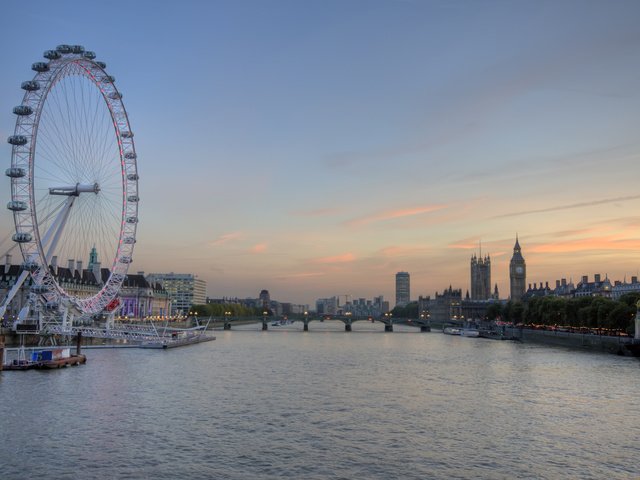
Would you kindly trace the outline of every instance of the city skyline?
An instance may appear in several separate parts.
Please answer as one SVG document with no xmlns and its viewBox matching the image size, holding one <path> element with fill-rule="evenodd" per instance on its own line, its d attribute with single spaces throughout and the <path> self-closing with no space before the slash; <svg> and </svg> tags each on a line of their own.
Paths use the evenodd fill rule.
<svg viewBox="0 0 640 480">
<path fill-rule="evenodd" d="M 409 271 L 414 299 L 449 287 L 469 289 L 469 261 L 479 248 L 491 257 L 492 281 L 505 299 L 509 291 L 509 263 L 517 233 L 527 265 L 527 284 L 599 274 L 620 280 L 639 274 L 640 222 L 635 212 L 640 202 L 632 173 L 638 161 L 640 104 L 636 86 L 640 77 L 640 5 L 636 2 L 402 2 L 398 1 L 306 2 L 183 2 L 175 5 L 113 2 L 111 9 L 121 11 L 117 31 L 111 22 L 86 22 L 102 13 L 102 6 L 70 1 L 52 12 L 48 2 L 4 2 L 0 33 L 3 43 L 0 107 L 0 139 L 13 134 L 15 118 L 11 110 L 22 98 L 20 82 L 32 78 L 31 63 L 41 60 L 43 51 L 62 43 L 82 44 L 106 63 L 123 95 L 136 138 L 141 196 L 138 241 L 130 271 L 193 273 L 207 282 L 209 296 L 255 297 L 263 288 L 282 301 L 313 305 L 317 298 L 348 294 L 358 297 L 394 299 L 394 274 Z M 8 210 L 0 207 L 0 242 L 13 231 Z M 9 166 L 11 147 L 3 140 L 3 170 Z M 9 181 L 4 178 L 3 198 L 9 202 Z M 23 37 L 25 21 L 32 33 Z M 1 254 L 12 244 L 0 243 Z"/>
</svg>

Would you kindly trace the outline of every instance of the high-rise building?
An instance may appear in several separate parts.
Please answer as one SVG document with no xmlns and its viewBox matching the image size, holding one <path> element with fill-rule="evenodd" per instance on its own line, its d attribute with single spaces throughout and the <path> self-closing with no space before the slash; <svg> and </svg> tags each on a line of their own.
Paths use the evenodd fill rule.
<svg viewBox="0 0 640 480">
<path fill-rule="evenodd" d="M 186 314 L 193 305 L 201 305 L 206 303 L 206 282 L 192 274 L 185 274 L 167 273 L 165 274 L 156 273 L 148 275 L 147 280 L 151 283 L 159 283 L 167 292 L 172 303 L 172 314 Z"/>
<path fill-rule="evenodd" d="M 396 306 L 406 306 L 410 301 L 410 277 L 409 273 L 405 272 L 398 272 L 396 275 Z"/>
<path fill-rule="evenodd" d="M 486 300 L 491 298 L 491 261 L 489 255 L 482 258 L 482 256 L 478 257 L 474 254 L 471 258 L 470 268 L 471 278 L 471 300 Z"/>
<path fill-rule="evenodd" d="M 526 266 L 525 261 L 521 253 L 521 248 L 519 244 L 518 238 L 516 235 L 516 240 L 513 251 L 513 255 L 510 262 L 510 296 L 511 300 L 516 301 L 521 300 L 525 293 L 526 271 Z"/>
</svg>

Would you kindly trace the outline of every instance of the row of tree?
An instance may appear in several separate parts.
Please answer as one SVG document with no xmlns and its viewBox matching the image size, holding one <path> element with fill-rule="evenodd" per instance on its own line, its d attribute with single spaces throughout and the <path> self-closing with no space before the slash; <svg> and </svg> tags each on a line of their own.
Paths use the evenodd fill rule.
<svg viewBox="0 0 640 480">
<path fill-rule="evenodd" d="M 395 306 L 391 312 L 392 315 L 397 318 L 412 318 L 416 319 L 419 318 L 418 306 L 418 302 L 411 302 L 404 306 Z"/>
<path fill-rule="evenodd" d="M 554 325 L 566 326 L 578 328 L 582 327 L 616 329 L 632 332 L 634 327 L 634 320 L 637 309 L 636 305 L 640 297 L 640 293 L 630 293 L 622 296 L 618 300 L 602 297 L 586 297 L 568 298 L 548 296 L 531 298 L 526 303 L 509 301 L 505 304 L 494 304 L 489 307 L 486 314 L 487 319 L 492 320 L 498 319 L 516 324 L 520 323 L 529 324 Z"/>
<path fill-rule="evenodd" d="M 204 304 L 202 305 L 196 305 L 192 307 L 191 312 L 201 318 L 210 317 L 208 316 L 224 318 L 225 316 L 234 317 L 254 317 L 263 315 L 263 309 L 252 308 L 239 304 Z M 271 315 L 270 310 L 266 314 Z"/>
</svg>

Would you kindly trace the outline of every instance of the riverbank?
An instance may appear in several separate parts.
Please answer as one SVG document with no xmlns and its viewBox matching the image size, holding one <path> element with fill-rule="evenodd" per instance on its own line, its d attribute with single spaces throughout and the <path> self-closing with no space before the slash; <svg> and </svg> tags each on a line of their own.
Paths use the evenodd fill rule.
<svg viewBox="0 0 640 480">
<path fill-rule="evenodd" d="M 631 343 L 631 337 L 621 337 L 587 334 L 589 333 L 575 333 L 558 331 L 540 330 L 521 328 L 505 327 L 505 335 L 526 343 L 534 343 L 603 352 L 621 355 L 631 355 L 625 346 Z"/>
</svg>

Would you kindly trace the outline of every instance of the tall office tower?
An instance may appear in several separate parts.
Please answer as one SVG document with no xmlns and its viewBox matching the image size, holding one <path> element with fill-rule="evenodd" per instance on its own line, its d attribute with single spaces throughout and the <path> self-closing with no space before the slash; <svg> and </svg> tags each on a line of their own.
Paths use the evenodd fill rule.
<svg viewBox="0 0 640 480">
<path fill-rule="evenodd" d="M 525 292 L 526 272 L 526 264 L 521 252 L 521 248 L 519 244 L 518 238 L 516 235 L 516 240 L 513 251 L 513 255 L 510 264 L 510 296 L 511 300 L 516 301 L 521 299 Z"/>
<path fill-rule="evenodd" d="M 486 300 L 491 298 L 491 261 L 489 255 L 479 258 L 474 254 L 471 258 L 470 271 L 471 269 L 471 300 Z"/>
<path fill-rule="evenodd" d="M 410 277 L 409 273 L 405 272 L 398 272 L 396 275 L 396 306 L 406 306 L 410 301 Z"/>
</svg>

